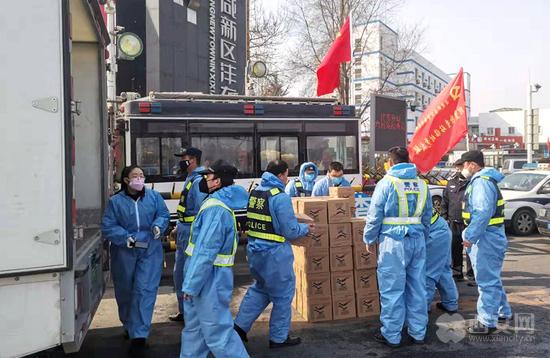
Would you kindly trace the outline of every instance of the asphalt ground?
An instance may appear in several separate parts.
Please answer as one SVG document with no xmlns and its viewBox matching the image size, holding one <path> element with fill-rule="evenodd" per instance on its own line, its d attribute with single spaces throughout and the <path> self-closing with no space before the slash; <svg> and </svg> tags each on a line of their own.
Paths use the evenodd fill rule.
<svg viewBox="0 0 550 358">
<path fill-rule="evenodd" d="M 275 350 L 268 349 L 268 332 L 269 306 L 249 334 L 249 341 L 246 346 L 251 357 L 390 357 L 535 357 L 550 357 L 550 238 L 541 236 L 509 237 L 509 247 L 504 264 L 503 279 L 515 316 L 511 322 L 499 326 L 498 333 L 480 339 L 466 335 L 464 327 L 474 319 L 478 288 L 467 286 L 468 281 L 458 283 L 460 298 L 459 315 L 450 316 L 432 306 L 426 346 L 411 345 L 405 332 L 403 336 L 402 347 L 398 349 L 390 349 L 374 341 L 372 335 L 379 330 L 379 319 L 355 319 L 322 323 L 307 323 L 298 315 L 294 313 L 292 329 L 293 333 L 302 337 L 303 343 L 299 346 Z M 123 337 L 123 331 L 117 315 L 116 305 L 111 287 L 109 288 L 94 318 L 91 328 L 80 352 L 70 356 L 79 357 L 125 357 L 129 343 Z M 176 300 L 171 285 L 171 277 L 167 274 L 163 279 L 157 300 L 149 342 L 150 346 L 149 357 L 179 357 L 181 325 L 169 321 L 168 316 L 176 311 Z M 246 290 L 252 282 L 245 259 L 244 247 L 240 247 L 235 268 L 235 286 L 232 310 L 235 314 Z"/>
</svg>

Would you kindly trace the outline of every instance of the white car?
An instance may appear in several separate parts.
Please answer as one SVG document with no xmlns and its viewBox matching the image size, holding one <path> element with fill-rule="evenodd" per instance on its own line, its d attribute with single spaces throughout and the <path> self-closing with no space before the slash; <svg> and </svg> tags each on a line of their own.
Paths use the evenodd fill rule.
<svg viewBox="0 0 550 358">
<path fill-rule="evenodd" d="M 537 229 L 535 219 L 540 211 L 545 205 L 550 203 L 550 170 L 525 170 L 513 173 L 505 177 L 499 184 L 505 203 L 504 213 L 506 226 L 511 229 L 515 234 L 523 236 L 531 234 Z"/>
</svg>

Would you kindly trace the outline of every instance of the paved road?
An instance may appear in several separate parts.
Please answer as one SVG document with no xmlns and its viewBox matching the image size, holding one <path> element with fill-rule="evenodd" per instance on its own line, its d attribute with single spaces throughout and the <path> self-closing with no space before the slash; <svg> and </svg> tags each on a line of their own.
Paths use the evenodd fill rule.
<svg viewBox="0 0 550 358">
<path fill-rule="evenodd" d="M 428 335 L 428 344 L 424 346 L 414 346 L 407 344 L 399 350 L 391 350 L 373 341 L 372 334 L 379 329 L 379 321 L 357 319 L 327 323 L 309 324 L 295 314 L 292 330 L 305 340 L 301 346 L 274 351 L 268 349 L 268 312 L 264 313 L 249 335 L 248 351 L 252 357 L 383 357 L 387 356 L 398 357 L 486 357 L 490 355 L 497 357 L 550 357 L 550 238 L 539 236 L 525 238 L 511 237 L 503 274 L 503 279 L 517 320 L 501 327 L 501 332 L 484 342 L 475 341 L 464 335 L 464 331 L 461 327 L 462 321 L 449 322 L 450 316 L 444 314 L 434 307 L 431 314 Z M 101 304 L 82 349 L 75 357 L 99 357 L 104 358 L 124 356 L 128 344 L 122 337 L 122 329 L 118 321 L 114 299 L 110 288 Z M 167 321 L 167 316 L 176 309 L 175 297 L 166 277 L 160 291 L 155 310 L 154 323 L 150 340 L 151 346 L 150 357 L 178 357 L 181 326 Z M 239 263 L 235 267 L 236 279 L 232 310 L 236 311 L 244 293 L 251 282 L 242 247 L 239 251 Z M 458 283 L 461 296 L 460 313 L 467 321 L 474 318 L 477 289 L 470 287 L 465 283 Z M 517 321 L 521 325 L 525 330 L 516 329 Z"/>
</svg>

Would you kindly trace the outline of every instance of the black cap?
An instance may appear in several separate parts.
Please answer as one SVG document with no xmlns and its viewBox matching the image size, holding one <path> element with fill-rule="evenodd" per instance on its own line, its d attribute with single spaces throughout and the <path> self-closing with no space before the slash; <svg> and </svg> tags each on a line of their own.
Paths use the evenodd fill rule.
<svg viewBox="0 0 550 358">
<path fill-rule="evenodd" d="M 485 165 L 484 160 L 484 156 L 482 152 L 478 150 L 472 150 L 462 154 L 462 155 L 460 159 L 462 162 L 473 162 L 477 164 L 482 167 L 486 166 Z"/>
<path fill-rule="evenodd" d="M 182 157 L 187 155 L 198 159 L 200 160 L 200 159 L 202 155 L 202 151 L 198 149 L 193 147 L 189 147 L 189 148 L 184 149 L 179 153 L 173 154 L 177 157 Z"/>
<path fill-rule="evenodd" d="M 210 167 L 198 173 L 201 175 L 213 174 L 220 178 L 233 179 L 237 177 L 238 173 L 238 169 L 235 167 L 224 161 L 217 161 Z"/>
<path fill-rule="evenodd" d="M 459 159 L 455 161 L 454 166 L 459 166 L 464 164 L 464 160 L 460 159 Z"/>
</svg>

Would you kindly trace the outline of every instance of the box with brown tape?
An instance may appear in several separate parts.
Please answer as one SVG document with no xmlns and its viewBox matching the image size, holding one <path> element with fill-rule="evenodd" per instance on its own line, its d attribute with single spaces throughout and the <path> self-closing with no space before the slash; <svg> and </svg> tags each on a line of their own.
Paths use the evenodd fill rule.
<svg viewBox="0 0 550 358">
<path fill-rule="evenodd" d="M 333 297 L 337 297 L 349 295 L 355 295 L 354 275 L 354 271 L 344 271 L 342 272 L 333 272 L 330 274 L 331 282 L 331 289 Z"/>
<path fill-rule="evenodd" d="M 352 217 L 350 203 L 351 202 L 347 199 L 330 198 L 326 200 L 328 219 L 328 223 L 332 224 L 333 223 L 341 223 L 350 222 Z"/>
<path fill-rule="evenodd" d="M 374 246 L 372 249 L 373 252 L 367 252 L 366 245 L 359 245 L 361 244 L 353 246 L 354 254 L 354 269 L 356 270 L 373 269 L 377 267 L 377 258 L 376 249 Z"/>
<path fill-rule="evenodd" d="M 327 203 L 326 199 L 318 198 L 311 198 L 303 199 L 301 198 L 297 203 L 298 212 L 306 215 L 312 218 L 315 223 L 326 224 L 328 223 L 327 218 Z"/>
<path fill-rule="evenodd" d="M 331 276 L 328 272 L 326 273 L 317 273 L 303 274 L 301 280 L 301 289 L 303 294 L 309 298 L 316 298 L 314 297 L 323 298 L 331 297 Z"/>
<path fill-rule="evenodd" d="M 329 187 L 329 195 L 332 199 L 333 198 L 354 199 L 355 190 L 351 187 Z"/>
<path fill-rule="evenodd" d="M 347 295 L 345 296 L 337 297 L 333 297 L 332 302 L 333 300 L 333 319 L 336 320 L 347 319 L 356 317 L 356 295 Z"/>
<path fill-rule="evenodd" d="M 317 224 L 316 222 L 314 230 L 309 233 L 304 237 L 292 241 L 292 245 L 302 246 L 310 248 L 323 249 L 329 249 L 329 228 L 327 224 Z"/>
<path fill-rule="evenodd" d="M 359 293 L 356 295 L 357 309 L 357 317 L 378 317 L 380 314 L 380 303 L 378 295 L 367 295 Z"/>
<path fill-rule="evenodd" d="M 363 218 L 352 218 L 351 221 L 352 229 L 353 245 L 364 245 L 363 237 L 365 225 L 366 225 L 366 220 Z"/>
<path fill-rule="evenodd" d="M 333 320 L 333 307 L 331 298 L 310 298 L 304 297 L 302 304 L 302 309 L 301 313 L 304 318 L 309 322 L 316 322 L 329 321 Z"/>
<path fill-rule="evenodd" d="M 348 271 L 353 270 L 353 251 L 352 246 L 346 246 L 344 247 L 330 248 L 330 271 Z"/>
<path fill-rule="evenodd" d="M 352 246 L 352 240 L 351 223 L 335 223 L 328 226 L 329 236 L 329 246 L 331 247 Z"/>
<path fill-rule="evenodd" d="M 323 249 L 311 248 L 299 246 L 293 246 L 293 249 L 295 257 L 295 261 L 297 265 L 305 274 L 316 273 L 324 273 L 330 271 L 330 257 L 328 249 Z"/>
<path fill-rule="evenodd" d="M 377 274 L 376 269 L 369 269 L 367 270 L 355 270 L 355 283 L 356 293 L 360 294 L 359 293 L 367 295 L 377 295 L 378 293 L 377 278 Z"/>
</svg>

